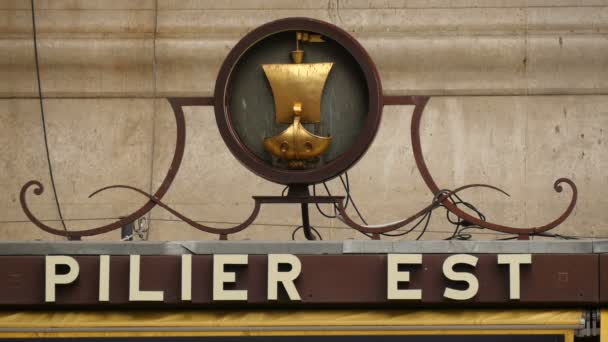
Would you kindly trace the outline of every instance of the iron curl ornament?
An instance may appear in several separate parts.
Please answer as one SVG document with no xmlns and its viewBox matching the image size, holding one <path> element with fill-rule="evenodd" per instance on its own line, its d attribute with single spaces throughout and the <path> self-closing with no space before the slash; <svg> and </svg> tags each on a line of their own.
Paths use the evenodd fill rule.
<svg viewBox="0 0 608 342">
<path fill-rule="evenodd" d="M 470 188 L 486 188 L 507 195 L 502 189 L 486 184 L 469 184 L 448 191 L 436 183 L 426 164 L 421 145 L 420 127 L 424 110 L 431 97 L 426 96 L 383 96 L 380 77 L 372 60 L 363 47 L 347 32 L 331 24 L 308 18 L 287 18 L 265 24 L 250 32 L 238 42 L 225 59 L 217 78 L 213 97 L 168 98 L 175 117 L 176 129 L 176 146 L 171 164 L 159 188 L 153 194 L 129 185 L 111 185 L 93 192 L 89 198 L 107 190 L 122 188 L 135 192 L 148 199 L 140 208 L 112 223 L 84 230 L 68 231 L 51 227 L 35 216 L 28 206 L 27 195 L 30 190 L 37 196 L 43 195 L 44 187 L 37 179 L 28 182 L 21 188 L 20 201 L 23 211 L 30 221 L 45 232 L 75 240 L 116 230 L 139 219 L 157 205 L 196 229 L 218 236 L 220 240 L 227 240 L 229 235 L 240 232 L 253 224 L 263 204 L 299 204 L 302 209 L 303 230 L 307 239 L 314 239 L 308 217 L 308 204 L 333 204 L 341 221 L 346 225 L 374 239 L 380 239 L 381 235 L 396 231 L 440 206 L 464 221 L 497 232 L 517 235 L 522 240 L 560 226 L 571 214 L 577 202 L 577 187 L 571 179 L 561 178 L 554 182 L 554 190 L 559 193 L 567 184 L 572 192 L 569 205 L 559 217 L 544 225 L 533 227 L 513 227 L 479 219 L 460 209 L 451 196 Z M 253 196 L 253 210 L 244 222 L 228 228 L 211 227 L 197 222 L 171 207 L 162 200 L 178 173 L 184 154 L 186 138 L 186 125 L 183 108 L 189 106 L 213 106 L 219 131 L 229 150 L 248 169 L 259 176 L 274 182 L 287 185 L 289 190 L 286 196 Z M 407 218 L 392 223 L 377 225 L 360 224 L 347 213 L 344 196 L 318 196 L 309 194 L 309 186 L 337 177 L 354 165 L 364 154 L 372 142 L 378 129 L 383 106 L 404 105 L 414 106 L 411 124 L 411 142 L 416 165 L 433 198 L 433 202 Z M 254 104 L 267 102 L 279 104 L 288 111 L 279 112 L 277 104 L 277 120 L 283 124 L 293 122 L 289 129 L 278 135 L 276 128 L 285 127 L 275 124 L 264 126 L 252 120 L 252 112 L 244 112 L 239 103 L 252 98 Z M 330 118 L 324 118 L 323 113 L 328 111 L 320 97 L 314 98 L 309 94 L 322 94 L 323 87 L 345 89 L 351 92 L 351 99 L 344 95 L 332 98 Z M 324 75 L 323 81 L 308 82 L 307 77 L 315 78 L 314 70 L 318 69 L 315 58 L 332 59 L 334 74 Z M 244 124 L 259 130 L 253 137 L 273 135 L 272 155 L 264 151 L 243 129 Z M 348 134 L 342 134 L 338 131 L 326 132 L 335 137 L 330 140 L 307 131 L 309 129 L 323 133 L 327 127 L 334 127 L 345 120 L 352 122 Z M 268 70 L 268 62 L 284 62 L 270 66 L 273 70 L 272 96 L 288 96 L 281 99 L 272 98 L 261 68 L 256 70 L 262 60 Z M 285 64 L 290 60 L 277 52 L 295 40 L 292 64 Z M 313 142 L 323 140 L 326 147 L 313 153 Z M 290 84 L 289 92 L 281 91 L 279 84 Z M 310 54 L 311 63 L 304 59 Z M 293 100 L 293 113 L 289 111 L 291 104 Z M 306 93 L 300 99 L 298 92 Z M 352 106 L 357 100 L 360 106 Z M 267 123 L 273 120 L 259 120 Z M 257 74 L 256 78 L 246 78 Z"/>
</svg>

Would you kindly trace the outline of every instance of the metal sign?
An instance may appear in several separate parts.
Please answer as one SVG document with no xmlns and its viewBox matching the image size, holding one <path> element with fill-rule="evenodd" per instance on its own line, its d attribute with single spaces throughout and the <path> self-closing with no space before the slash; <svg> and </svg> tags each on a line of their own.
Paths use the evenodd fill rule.
<svg viewBox="0 0 608 342">
<path fill-rule="evenodd" d="M 178 307 L 182 308 L 239 307 L 262 307 L 269 304 L 275 307 L 348 307 L 354 305 L 366 307 L 400 308 L 425 306 L 514 307 L 547 305 L 577 307 L 605 302 L 604 294 L 606 285 L 600 282 L 600 271 L 608 265 L 601 264 L 598 255 L 590 254 L 561 255 L 553 254 L 534 255 L 526 254 L 400 254 L 356 255 L 305 255 L 277 254 L 259 255 L 237 254 L 187 255 L 92 255 L 0 256 L 0 308 L 53 307 Z"/>
</svg>

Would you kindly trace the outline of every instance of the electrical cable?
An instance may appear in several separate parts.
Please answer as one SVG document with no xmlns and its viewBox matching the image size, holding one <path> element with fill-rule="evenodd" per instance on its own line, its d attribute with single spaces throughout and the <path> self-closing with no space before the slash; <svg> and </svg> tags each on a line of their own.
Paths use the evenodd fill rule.
<svg viewBox="0 0 608 342">
<path fill-rule="evenodd" d="M 344 182 L 343 178 L 340 175 L 340 179 L 347 194 L 347 199 L 350 198 L 350 202 L 355 210 L 358 216 L 365 225 L 368 225 L 367 221 L 364 219 L 355 202 L 351 194 L 350 189 L 350 184 Z M 348 182 L 348 174 L 349 173 L 345 172 L 345 176 Z M 346 211 L 346 207 L 345 205 L 345 209 Z"/>
<path fill-rule="evenodd" d="M 339 177 L 342 183 L 347 194 L 346 201 L 344 207 L 344 209 L 348 208 L 349 202 L 351 200 L 350 191 L 350 186 L 348 174 L 348 171 L 345 171 L 344 173 L 346 180 L 346 184 L 342 177 L 342 175 L 339 175 Z"/>
<path fill-rule="evenodd" d="M 559 238 L 565 240 L 578 240 L 579 238 L 575 236 L 564 235 L 555 233 L 548 233 L 544 232 L 542 233 L 538 233 L 531 235 L 534 236 L 539 236 L 546 237 Z"/>
<path fill-rule="evenodd" d="M 467 230 L 476 229 L 486 229 L 484 228 L 473 224 L 459 217 L 458 216 L 456 220 L 452 220 L 450 216 L 451 212 L 446 208 L 446 220 L 456 226 L 452 235 L 444 240 L 469 240 L 473 237 L 471 233 L 463 233 Z M 456 194 L 452 194 L 449 199 L 456 206 L 463 205 L 476 213 L 479 219 L 483 221 L 487 221 L 485 215 L 474 206 L 470 203 L 463 200 L 460 196 Z M 452 196 L 456 198 L 456 200 L 453 199 Z"/>
<path fill-rule="evenodd" d="M 399 233 L 383 233 L 380 235 L 391 237 L 396 237 L 405 235 L 410 233 L 415 229 L 426 219 L 427 215 L 429 215 L 429 212 L 427 212 L 410 228 L 409 229 Z"/>
<path fill-rule="evenodd" d="M 54 178 L 51 161 L 48 143 L 46 124 L 43 101 L 43 97 L 41 83 L 37 42 L 37 35 L 35 15 L 35 0 L 31 0 L 31 7 L 32 21 L 33 35 L 34 51 L 37 81 L 41 116 L 44 139 L 44 142 L 48 165 L 50 179 L 55 200 L 59 217 L 64 230 L 68 231 L 61 209 L 59 202 Z"/>
<path fill-rule="evenodd" d="M 408 234 L 415 230 L 422 222 L 426 219 L 424 226 L 416 240 L 420 240 L 423 235 L 428 231 L 428 227 L 432 216 L 432 212 L 439 207 L 437 200 L 439 195 L 446 191 L 442 191 L 432 199 L 434 204 L 428 212 L 427 212 L 411 227 L 409 229 L 399 233 L 394 234 L 388 233 L 380 233 L 380 235 L 392 237 L 399 236 L 403 236 Z M 357 206 L 353 197 L 352 196 L 349 181 L 348 174 L 349 173 L 345 172 L 345 176 L 346 182 L 341 176 L 339 177 L 350 201 L 358 216 L 362 222 L 366 225 L 368 224 Z M 369 235 L 364 233 L 365 235 L 369 237 Z"/>
<path fill-rule="evenodd" d="M 433 205 L 430 210 L 423 215 L 413 226 L 406 230 L 396 233 L 380 233 L 380 235 L 391 237 L 395 237 L 407 235 L 416 229 L 423 222 L 425 222 L 424 226 L 416 240 L 420 240 L 423 235 L 427 232 L 438 233 L 446 233 L 449 231 L 428 229 L 433 211 L 440 207 L 445 207 L 439 203 L 439 197 L 443 194 L 445 195 L 450 190 L 441 190 L 433 199 Z M 444 240 L 469 240 L 473 237 L 471 233 L 464 233 L 465 230 L 476 229 L 483 230 L 475 234 L 488 234 L 495 235 L 498 233 L 484 232 L 485 228 L 471 224 L 465 220 L 458 218 L 454 221 L 450 216 L 451 212 L 446 209 L 446 217 L 447 221 L 456 226 L 451 236 Z M 589 239 L 608 239 L 608 237 L 596 236 L 575 236 L 544 232 L 530 235 L 563 239 L 566 240 Z M 367 225 L 366 221 L 361 214 L 352 196 L 347 172 L 344 178 L 339 177 L 346 192 L 346 198 L 350 200 L 360 219 Z M 472 210 L 476 213 L 480 220 L 486 221 L 485 215 L 470 203 L 463 200 L 456 194 L 451 194 L 450 199 L 454 205 L 463 205 Z M 112 217 L 103 218 L 55 219 L 41 220 L 44 221 L 77 221 L 100 220 L 114 220 L 120 218 Z M 205 223 L 228 224 L 238 224 L 239 222 L 196 220 L 194 222 Z M 264 226 L 281 226 L 292 227 L 287 224 L 265 223 L 258 223 L 255 225 Z M 182 220 L 176 219 L 162 219 L 150 219 L 150 221 L 183 222 Z M 0 221 L 0 223 L 25 223 L 30 222 L 25 220 L 11 220 L 7 221 Z M 518 235 L 496 239 L 497 241 L 512 240 L 517 239 Z M 311 228 L 319 238 L 319 240 L 323 240 L 322 236 L 316 228 L 311 226 Z M 337 218 L 337 216 L 327 215 L 317 206 L 317 208 L 322 215 L 328 218 Z M 297 226 L 292 233 L 292 240 L 295 240 L 295 233 L 304 227 Z M 322 228 L 335 229 L 339 229 L 342 227 L 336 227 L 324 226 Z M 325 182 L 324 186 L 329 196 L 332 196 Z M 369 234 L 356 230 L 369 238 L 373 237 Z M 316 196 L 316 188 L 313 184 L 313 196 Z M 285 187 L 282 192 L 282 197 L 288 188 L 289 187 Z M 142 230 L 142 222 L 139 222 L 140 230 Z M 337 207 L 334 203 L 334 210 L 337 211 Z M 456 199 L 451 198 L 453 195 Z"/>
<path fill-rule="evenodd" d="M 395 233 L 380 233 L 380 235 L 391 237 L 403 236 L 408 234 L 415 230 L 424 221 L 426 222 L 416 240 L 420 240 L 425 233 L 432 231 L 428 229 L 433 211 L 441 206 L 446 209 L 446 217 L 447 221 L 456 226 L 451 236 L 444 240 L 472 240 L 473 234 L 464 232 L 474 229 L 483 230 L 486 228 L 472 224 L 461 218 L 452 219 L 450 214 L 453 214 L 442 205 L 438 203 L 438 197 L 445 193 L 449 190 L 441 190 L 433 199 L 434 204 L 429 211 L 422 216 L 413 226 L 403 232 Z M 358 208 L 352 196 L 347 172 L 344 172 L 344 179 L 341 174 L 339 178 L 346 193 L 346 198 L 352 205 L 361 221 L 366 225 L 368 224 Z M 449 199 L 457 206 L 462 205 L 474 211 L 481 221 L 486 221 L 486 216 L 472 204 L 463 200 L 458 194 L 451 194 Z M 542 233 L 533 235 L 565 239 L 578 239 L 578 237 L 558 234 Z M 317 204 L 317 208 L 322 215 L 328 218 L 335 218 L 336 216 L 326 215 Z M 325 182 L 323 184 L 329 196 L 332 196 Z M 517 236 L 498 239 L 501 240 L 509 240 L 517 238 Z M 316 196 L 315 186 L 313 184 L 313 196 Z M 360 232 L 368 237 L 372 237 L 368 234 Z M 336 206 L 334 203 L 334 211 L 336 211 Z"/>
<path fill-rule="evenodd" d="M 337 210 L 335 203 L 333 205 L 334 211 L 334 215 L 328 214 L 327 214 L 320 208 L 319 203 L 314 202 L 318 212 L 323 216 L 327 218 L 332 219 L 337 218 L 336 210 Z M 316 185 L 313 184 L 312 189 L 313 187 L 313 197 L 317 197 L 316 192 Z M 323 182 L 329 197 L 330 196 L 331 198 L 331 193 L 330 193 L 328 188 L 325 184 L 325 182 Z"/>
<path fill-rule="evenodd" d="M 498 234 L 493 232 L 485 232 L 485 228 L 471 223 L 459 217 L 452 219 L 453 214 L 438 202 L 438 197 L 450 191 L 448 190 L 441 190 L 433 199 L 434 204 L 429 211 L 422 216 L 412 227 L 398 233 L 380 233 L 380 235 L 390 237 L 395 237 L 407 235 L 416 229 L 422 222 L 426 222 L 416 240 L 420 240 L 426 232 L 432 232 L 441 233 L 446 231 L 434 230 L 428 229 L 433 211 L 442 206 L 446 211 L 446 220 L 455 226 L 450 237 L 444 240 L 471 240 L 474 234 Z M 348 172 L 344 172 L 339 178 L 346 193 L 345 210 L 348 203 L 351 203 L 361 221 L 366 225 L 368 224 L 356 204 L 352 196 L 351 189 L 349 181 Z M 472 204 L 463 200 L 458 194 L 450 194 L 449 199 L 455 206 L 462 205 L 473 211 L 481 221 L 486 221 L 486 216 Z M 564 239 L 569 240 L 583 238 L 602 238 L 600 237 L 595 237 L 571 236 L 559 234 L 544 233 L 532 234 L 532 235 Z M 330 215 L 324 212 L 316 202 L 315 204 L 316 208 L 322 216 L 330 219 L 337 218 L 337 205 L 333 203 L 335 215 Z M 332 196 L 326 182 L 322 182 L 329 197 Z M 516 239 L 517 236 L 502 238 L 496 240 L 509 240 Z M 370 234 L 356 230 L 369 238 L 373 237 Z M 313 197 L 316 197 L 316 185 L 313 185 Z M 475 229 L 480 231 L 473 233 L 466 232 Z M 337 227 L 328 227 L 332 229 Z"/>
<path fill-rule="evenodd" d="M 417 237 L 416 240 L 420 240 L 422 237 L 427 231 L 432 215 L 432 213 L 434 209 L 429 210 L 429 211 L 426 216 L 427 218 L 424 226 L 420 233 Z"/>
<path fill-rule="evenodd" d="M 348 171 L 344 172 L 346 181 L 344 181 L 341 174 L 339 177 L 344 188 L 346 195 L 346 201 L 344 206 L 344 210 L 346 210 L 349 203 L 353 203 L 352 204 L 363 223 L 367 225 L 367 223 L 356 206 L 350 192 L 350 187 L 348 175 Z M 338 218 L 337 210 L 338 211 L 337 204 L 333 203 L 334 212 L 334 216 L 326 214 L 322 211 L 317 203 L 315 203 L 317 209 L 321 215 L 327 218 L 333 219 L 334 218 Z M 332 195 L 326 183 L 327 182 L 323 182 L 323 185 L 327 193 L 330 198 Z M 360 233 L 364 235 L 369 238 L 372 238 L 372 235 L 358 230 L 356 230 Z M 313 186 L 313 196 L 316 196 L 315 184 Z"/>
<path fill-rule="evenodd" d="M 369 225 L 358 208 L 352 195 L 349 181 L 348 172 L 344 172 L 344 178 L 341 174 L 339 178 L 346 194 L 346 203 L 344 208 L 345 210 L 348 203 L 351 203 L 359 219 L 366 225 Z M 424 227 L 417 239 L 418 241 L 428 230 L 428 228 L 432 211 L 438 207 L 438 206 L 433 206 L 431 210 L 423 215 L 412 227 L 405 231 L 398 233 L 380 233 L 380 235 L 393 237 L 398 236 L 402 236 L 410 233 L 414 230 L 426 219 L 426 222 Z M 329 215 L 322 211 L 318 204 L 315 203 L 318 211 L 323 216 L 330 219 L 337 218 L 337 215 Z M 330 197 L 331 193 L 326 183 L 323 182 L 325 189 Z M 362 234 L 369 238 L 373 235 L 357 230 Z M 316 196 L 316 186 L 313 184 L 313 196 Z M 334 212 L 337 212 L 337 207 L 334 203 Z M 436 198 L 434 198 L 433 203 L 437 202 Z"/>
<path fill-rule="evenodd" d="M 557 234 L 554 236 L 545 235 L 548 233 L 541 233 L 535 235 L 560 238 L 583 239 L 608 239 L 608 236 L 568 236 Z M 233 225 L 238 224 L 241 222 L 226 221 L 194 220 L 195 222 L 213 224 L 222 224 Z M 293 227 L 293 225 L 276 223 L 256 223 L 257 226 L 270 226 Z M 151 219 L 152 221 L 173 222 L 184 222 L 179 219 L 163 219 L 159 218 L 157 219 Z M 452 233 L 452 231 L 427 229 L 426 233 Z M 318 226 L 315 228 L 334 229 L 350 229 L 352 228 L 346 227 Z M 476 234 L 489 235 L 499 235 L 503 233 L 486 232 L 484 228 L 484 231 L 477 232 Z M 395 236 L 401 236 L 406 234 L 400 233 L 396 234 L 388 233 L 382 233 L 382 234 L 390 237 Z M 5 221 L 7 222 L 0 221 L 0 223 L 13 223 L 30 222 L 28 221 Z M 516 235 L 511 237 L 502 238 L 496 240 L 510 240 L 518 238 Z M 426 217 L 424 214 L 415 225 L 418 226 Z M 111 218 L 99 218 L 102 219 L 113 219 Z M 74 220 L 80 220 L 79 218 Z M 437 208 L 441 206 L 438 205 Z M 366 235 L 368 237 L 372 236 Z"/>
<path fill-rule="evenodd" d="M 497 241 L 515 240 L 515 239 L 519 238 L 516 236 L 511 236 L 513 237 L 509 237 L 497 239 Z"/>
<path fill-rule="evenodd" d="M 569 235 L 545 233 L 537 233 L 530 236 L 539 236 L 564 239 L 566 240 L 573 239 L 571 240 L 590 239 L 608 239 L 608 236 Z M 95 218 L 64 218 L 65 222 L 90 221 L 117 220 L 122 217 L 97 217 Z M 198 223 L 235 225 L 242 222 L 205 220 L 193 220 Z M 266 223 L 260 222 L 253 224 L 257 226 L 270 226 L 293 227 L 293 225 L 276 223 Z M 29 223 L 32 221 L 26 220 L 0 220 L 0 224 L 12 224 Z M 171 219 L 155 218 L 148 221 L 169 222 L 176 222 L 183 223 L 183 221 L 179 219 Z M 474 234 L 489 235 L 509 235 L 511 234 L 495 233 L 484 229 Z M 439 229 L 427 229 L 427 233 L 452 233 L 452 230 L 448 231 Z M 332 229 L 352 229 L 348 227 L 330 226 L 318 226 L 315 228 Z M 517 239 L 517 235 L 496 239 L 497 241 L 504 240 L 510 240 Z M 41 219 L 40 222 L 56 222 L 61 221 L 58 219 Z M 401 233 L 394 234 L 390 233 L 381 234 L 389 237 L 406 235 Z M 423 216 L 417 223 L 424 219 L 427 217 Z"/>
<path fill-rule="evenodd" d="M 439 198 L 444 196 L 447 193 L 449 193 L 449 190 L 440 190 L 433 198 L 431 209 L 425 214 L 426 218 L 426 221 L 424 226 L 419 235 L 417 236 L 416 241 L 420 240 L 422 237 L 427 231 L 434 210 L 442 206 L 439 201 Z"/>
<path fill-rule="evenodd" d="M 342 177 L 342 175 L 338 175 L 342 183 L 346 193 L 346 200 L 344 206 L 344 210 L 347 209 L 352 199 L 350 192 L 350 187 L 348 175 L 348 171 L 344 172 L 346 181 Z M 330 219 L 338 218 L 337 211 L 337 207 L 335 203 L 333 204 L 334 210 L 334 215 L 326 214 L 320 207 L 318 203 L 314 203 L 319 213 L 323 216 Z M 326 183 L 327 182 L 322 182 L 323 185 L 327 193 L 327 195 L 331 197 L 332 195 Z M 316 184 L 312 184 L 313 192 L 313 197 L 316 197 Z"/>
<path fill-rule="evenodd" d="M 323 240 L 322 235 L 318 232 L 316 228 L 312 226 L 310 226 L 311 230 L 315 232 L 315 233 L 318 237 L 321 242 Z M 295 241 L 295 236 L 296 232 L 303 228 L 303 226 L 299 226 L 293 230 L 292 233 L 292 240 Z"/>
</svg>

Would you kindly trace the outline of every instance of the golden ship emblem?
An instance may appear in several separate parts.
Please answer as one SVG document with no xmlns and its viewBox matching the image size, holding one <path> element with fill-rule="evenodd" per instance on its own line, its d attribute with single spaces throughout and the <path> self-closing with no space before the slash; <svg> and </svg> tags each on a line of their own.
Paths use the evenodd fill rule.
<svg viewBox="0 0 608 342">
<path fill-rule="evenodd" d="M 269 64 L 261 65 L 271 87 L 275 104 L 276 123 L 291 125 L 276 136 L 265 138 L 263 143 L 266 150 L 275 156 L 287 162 L 288 168 L 297 169 L 306 167 L 306 162 L 324 153 L 330 145 L 332 137 L 322 137 L 309 132 L 302 124 L 307 123 L 321 123 L 321 100 L 325 83 L 334 63 L 302 63 L 304 58 L 304 51 L 300 49 L 300 42 L 324 42 L 320 35 L 315 35 L 304 32 L 296 32 L 296 50 L 290 52 L 293 64 Z"/>
</svg>

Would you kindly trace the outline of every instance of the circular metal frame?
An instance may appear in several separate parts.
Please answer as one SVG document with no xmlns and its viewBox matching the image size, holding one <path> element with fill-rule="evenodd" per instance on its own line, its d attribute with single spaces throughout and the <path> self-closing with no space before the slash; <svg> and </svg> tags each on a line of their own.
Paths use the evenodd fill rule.
<svg viewBox="0 0 608 342">
<path fill-rule="evenodd" d="M 287 18 L 268 23 L 257 28 L 246 35 L 235 45 L 222 64 L 216 81 L 214 97 L 216 121 L 221 135 L 232 154 L 251 171 L 268 180 L 282 184 L 314 184 L 333 178 L 345 171 L 357 162 L 364 154 L 373 141 L 379 126 L 382 113 L 382 86 L 377 70 L 372 60 L 365 50 L 350 34 L 334 25 L 318 20 L 307 18 Z M 368 112 L 362 129 L 353 145 L 335 159 L 320 167 L 308 170 L 287 170 L 274 167 L 254 154 L 241 140 L 233 125 L 228 104 L 230 95 L 231 77 L 232 72 L 246 51 L 263 39 L 271 35 L 286 31 L 298 31 L 298 30 L 318 33 L 333 40 L 343 47 L 353 58 L 358 64 L 364 76 L 368 92 Z"/>
</svg>

